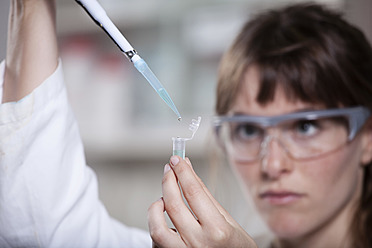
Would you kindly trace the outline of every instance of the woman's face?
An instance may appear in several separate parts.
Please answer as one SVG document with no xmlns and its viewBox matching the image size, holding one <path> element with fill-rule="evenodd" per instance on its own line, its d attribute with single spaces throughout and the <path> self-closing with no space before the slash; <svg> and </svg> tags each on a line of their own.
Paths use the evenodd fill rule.
<svg viewBox="0 0 372 248">
<path fill-rule="evenodd" d="M 353 142 L 334 152 L 322 157 L 305 161 L 294 161 L 283 151 L 276 141 L 272 141 L 268 147 L 268 152 L 262 160 L 252 163 L 239 163 L 230 158 L 231 164 L 235 173 L 243 184 L 245 188 L 251 195 L 258 210 L 270 229 L 279 237 L 286 239 L 294 239 L 319 230 L 328 230 L 333 232 L 337 228 L 345 227 L 350 220 L 350 215 L 353 204 L 361 194 L 362 170 L 360 165 L 370 159 L 365 153 L 366 139 L 361 135 L 357 135 Z M 239 114 L 273 116 L 308 109 L 321 108 L 300 101 L 292 102 L 288 101 L 282 91 L 278 89 L 274 100 L 264 107 L 255 102 L 258 85 L 258 69 L 252 66 L 247 70 L 243 89 L 239 93 L 231 111 Z"/>
</svg>

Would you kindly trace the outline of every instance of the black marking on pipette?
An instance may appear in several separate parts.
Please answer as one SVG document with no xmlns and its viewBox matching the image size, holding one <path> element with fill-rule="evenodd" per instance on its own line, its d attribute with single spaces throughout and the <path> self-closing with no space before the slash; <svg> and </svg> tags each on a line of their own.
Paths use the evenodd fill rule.
<svg viewBox="0 0 372 248">
<path fill-rule="evenodd" d="M 132 57 L 136 55 L 137 53 L 138 52 L 134 49 L 132 50 L 131 50 L 124 52 L 124 53 L 129 60 L 132 61 Z"/>
<path fill-rule="evenodd" d="M 107 30 L 103 27 L 102 22 L 101 24 L 98 20 L 97 21 L 94 17 L 88 10 L 81 1 L 77 0 L 75 0 L 86 12 L 97 25 L 104 30 L 104 31 L 116 45 L 120 50 L 122 52 L 125 54 L 125 52 L 114 39 Z M 130 58 L 129 60 L 131 61 Z"/>
<path fill-rule="evenodd" d="M 88 10 L 81 1 L 77 0 L 76 1 L 85 11 L 98 26 L 102 27 L 102 24 L 94 18 L 94 17 Z"/>
</svg>

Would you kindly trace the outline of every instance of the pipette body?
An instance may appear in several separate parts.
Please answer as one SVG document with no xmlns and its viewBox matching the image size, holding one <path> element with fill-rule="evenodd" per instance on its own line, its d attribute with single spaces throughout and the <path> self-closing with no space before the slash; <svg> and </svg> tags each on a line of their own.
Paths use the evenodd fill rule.
<svg viewBox="0 0 372 248">
<path fill-rule="evenodd" d="M 88 14 L 95 22 L 99 26 L 100 26 L 119 48 L 134 65 L 137 70 L 145 77 L 148 82 L 154 89 L 163 100 L 172 110 L 177 116 L 179 121 L 181 120 L 181 116 L 174 103 L 169 95 L 163 86 L 144 60 L 139 56 L 137 52 L 130 44 L 113 23 L 108 16 L 105 11 L 99 3 L 95 0 L 76 0 L 76 2 L 82 6 Z"/>
</svg>

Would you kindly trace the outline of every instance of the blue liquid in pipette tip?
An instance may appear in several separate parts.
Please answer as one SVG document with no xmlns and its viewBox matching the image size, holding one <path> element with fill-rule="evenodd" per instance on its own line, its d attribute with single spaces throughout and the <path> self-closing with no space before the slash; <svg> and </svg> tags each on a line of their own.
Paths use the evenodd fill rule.
<svg viewBox="0 0 372 248">
<path fill-rule="evenodd" d="M 180 114 L 177 109 L 175 105 L 167 92 L 164 88 L 161 88 L 157 91 L 160 96 L 174 112 L 177 116 L 179 121 L 180 119 L 181 121 L 181 117 Z"/>
<path fill-rule="evenodd" d="M 141 58 L 135 62 L 134 63 L 135 68 L 143 75 L 150 84 L 163 100 L 173 111 L 177 116 L 179 121 L 181 121 L 181 117 L 180 114 L 171 98 L 160 82 L 148 66 L 146 62 Z"/>
</svg>

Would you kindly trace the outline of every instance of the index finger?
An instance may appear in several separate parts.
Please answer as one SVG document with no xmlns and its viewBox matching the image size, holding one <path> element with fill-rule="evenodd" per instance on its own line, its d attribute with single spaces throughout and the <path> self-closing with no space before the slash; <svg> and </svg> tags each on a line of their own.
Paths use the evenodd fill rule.
<svg viewBox="0 0 372 248">
<path fill-rule="evenodd" d="M 230 215 L 220 204 L 214 197 L 209 190 L 205 185 L 203 182 L 193 169 L 192 170 L 192 171 L 194 175 L 197 179 L 199 183 L 210 199 L 214 204 L 215 206 L 219 211 L 225 218 L 225 219 L 231 223 L 234 223 L 235 221 Z M 192 166 L 191 162 L 188 157 L 186 157 L 185 160 L 189 165 L 189 166 L 193 167 Z"/>
<path fill-rule="evenodd" d="M 221 221 L 225 222 L 225 218 L 217 208 L 208 195 L 201 184 L 191 168 L 186 161 L 182 159 L 178 156 L 171 156 L 170 163 L 174 172 L 176 175 L 183 192 L 184 196 L 193 212 L 198 219 L 201 225 L 208 225 L 213 219 L 213 225 L 217 224 Z"/>
</svg>

